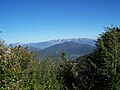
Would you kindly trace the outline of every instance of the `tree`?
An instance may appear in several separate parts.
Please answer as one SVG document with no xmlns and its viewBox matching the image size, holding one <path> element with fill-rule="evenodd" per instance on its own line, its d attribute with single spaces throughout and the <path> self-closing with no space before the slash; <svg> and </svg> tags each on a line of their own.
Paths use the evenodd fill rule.
<svg viewBox="0 0 120 90">
<path fill-rule="evenodd" d="M 98 71 L 99 69 L 99 73 L 102 77 L 103 76 L 107 77 L 104 79 L 108 79 L 106 81 L 108 85 L 109 89 L 108 87 L 109 90 L 115 88 L 118 83 L 120 79 L 120 28 L 116 27 L 114 27 L 108 28 L 110 27 L 106 28 L 106 32 L 101 35 L 100 36 L 98 39 L 97 44 L 96 42 L 97 49 L 99 53 L 99 60 L 101 61 L 97 66 L 99 67 Z"/>
<path fill-rule="evenodd" d="M 62 57 L 60 57 L 62 61 L 67 61 L 68 60 L 66 52 L 62 49 L 60 56 Z"/>
<path fill-rule="evenodd" d="M 60 60 L 58 60 L 56 64 L 57 70 L 57 78 L 64 86 L 65 87 L 61 90 L 70 90 L 68 89 L 73 90 L 73 86 L 74 78 L 72 72 L 72 65 L 71 61 L 68 60 L 66 53 L 63 49 L 61 52 L 61 53 L 60 57 L 61 55 Z"/>
<path fill-rule="evenodd" d="M 92 81 L 94 77 L 94 87 L 92 88 L 99 90 L 111 90 L 116 89 L 117 86 L 119 86 L 120 78 L 120 28 L 116 27 L 112 27 L 110 29 L 109 27 L 105 28 L 106 31 L 102 34 L 98 38 L 96 42 L 97 49 L 90 55 L 88 59 L 90 59 L 91 64 L 88 65 L 91 65 L 91 71 L 94 71 L 90 73 L 94 74 L 93 75 L 93 76 L 89 78 L 91 79 Z"/>
<path fill-rule="evenodd" d="M 120 28 L 116 27 L 107 27 L 106 29 L 105 27 L 105 32 L 101 34 L 100 35 L 97 40 L 96 43 L 96 49 L 90 54 L 83 57 L 79 58 L 79 60 L 75 66 L 74 66 L 75 68 L 74 73 L 77 73 L 76 78 L 76 79 L 78 83 L 75 85 L 82 89 L 89 90 L 115 90 L 120 87 Z"/>
<path fill-rule="evenodd" d="M 26 87 L 27 86 L 28 87 L 30 87 L 30 85 L 28 86 L 27 84 L 29 83 L 28 80 L 33 81 L 28 78 L 24 78 L 25 76 L 24 77 L 25 73 L 27 75 L 29 72 L 29 77 L 31 77 L 31 72 L 33 72 L 33 66 L 35 58 L 34 57 L 33 53 L 28 50 L 26 50 L 28 49 L 21 46 L 12 47 L 12 46 L 9 47 L 5 46 L 2 42 L 0 45 L 0 88 L 4 89 L 2 90 L 7 89 L 20 89 L 24 87 L 22 87 L 25 83 L 23 82 L 27 82 Z"/>
<path fill-rule="evenodd" d="M 28 50 L 27 47 L 19 46 L 12 47 L 12 45 L 8 46 L 10 47 L 5 46 L 3 42 L 1 40 L 0 45 L 0 88 L 3 90 L 37 90 L 63 90 L 64 85 L 62 85 L 60 81 L 57 80 L 57 73 L 56 75 L 57 70 L 56 66 L 51 57 L 48 57 L 48 58 L 44 60 L 38 61 L 35 56 L 34 53 Z"/>
<path fill-rule="evenodd" d="M 60 84 L 62 83 L 58 81 L 57 78 L 57 74 L 56 73 L 57 71 L 55 63 L 54 63 L 52 58 L 51 57 L 47 57 L 46 59 L 36 62 L 37 64 L 36 63 L 37 66 L 36 73 L 35 77 L 36 75 L 36 79 L 37 85 L 36 83 L 37 86 L 35 90 L 64 90 L 63 87 L 65 85 Z"/>
</svg>

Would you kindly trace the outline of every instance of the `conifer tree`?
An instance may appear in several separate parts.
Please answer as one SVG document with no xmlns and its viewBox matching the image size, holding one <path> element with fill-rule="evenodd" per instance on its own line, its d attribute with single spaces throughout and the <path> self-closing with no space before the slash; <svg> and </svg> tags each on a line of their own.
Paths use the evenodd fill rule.
<svg viewBox="0 0 120 90">
<path fill-rule="evenodd" d="M 110 28 L 108 27 L 104 29 L 106 30 L 106 31 L 98 37 L 96 44 L 97 48 L 94 53 L 90 55 L 92 56 L 89 56 L 89 57 L 91 64 L 92 69 L 91 67 L 91 69 L 93 76 L 89 78 L 94 78 L 94 89 L 101 90 L 112 90 L 119 86 L 120 78 L 120 28 L 116 27 L 112 27 Z"/>
</svg>

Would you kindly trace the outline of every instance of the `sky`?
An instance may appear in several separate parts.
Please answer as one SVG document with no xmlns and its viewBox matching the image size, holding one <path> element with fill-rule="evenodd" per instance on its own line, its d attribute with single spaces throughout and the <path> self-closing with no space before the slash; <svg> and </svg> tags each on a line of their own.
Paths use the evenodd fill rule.
<svg viewBox="0 0 120 90">
<path fill-rule="evenodd" d="M 95 39 L 104 31 L 104 27 L 110 26 L 112 25 L 116 26 L 120 26 L 120 0 L 0 0 L 0 31 L 2 31 L 2 33 L 0 33 L 0 37 L 8 43 L 15 43 L 19 42 L 21 43 L 38 42 L 56 39 L 60 39 L 81 38 L 88 38 Z"/>
</svg>

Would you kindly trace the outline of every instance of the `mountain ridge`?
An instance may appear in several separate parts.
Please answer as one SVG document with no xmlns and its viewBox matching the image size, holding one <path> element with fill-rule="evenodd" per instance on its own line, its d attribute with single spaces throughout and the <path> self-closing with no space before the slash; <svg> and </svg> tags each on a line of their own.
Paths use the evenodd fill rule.
<svg viewBox="0 0 120 90">
<path fill-rule="evenodd" d="M 80 44 L 88 44 L 92 46 L 95 46 L 95 39 L 83 38 L 73 38 L 69 39 L 58 39 L 46 41 L 41 42 L 29 43 L 14 43 L 13 46 L 21 45 L 26 46 L 32 47 L 40 49 L 44 49 L 52 46 L 58 44 L 66 42 L 74 42 Z"/>
<path fill-rule="evenodd" d="M 87 44 L 80 44 L 73 42 L 65 42 L 63 43 L 57 44 L 50 47 L 44 49 L 39 52 L 37 52 L 37 56 L 40 58 L 41 58 L 45 57 L 49 55 L 53 56 L 53 57 L 58 59 L 62 50 L 64 50 L 67 54 L 68 58 L 71 59 L 71 58 L 80 56 L 91 53 L 94 49 L 95 47 L 92 46 Z"/>
</svg>

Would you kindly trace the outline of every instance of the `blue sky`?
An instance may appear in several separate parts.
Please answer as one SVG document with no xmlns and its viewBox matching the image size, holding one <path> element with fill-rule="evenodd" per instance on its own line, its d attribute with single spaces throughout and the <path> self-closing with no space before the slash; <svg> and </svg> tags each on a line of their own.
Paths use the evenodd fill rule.
<svg viewBox="0 0 120 90">
<path fill-rule="evenodd" d="M 111 24 L 115 25 L 116 26 L 120 26 L 120 0 L 0 0 L 0 31 L 3 31 L 0 35 L 7 43 L 12 43 L 19 42 L 23 43 L 34 42 L 44 41 L 53 39 L 72 38 L 96 38 L 99 34 L 103 32 L 104 30 L 103 26 L 111 26 Z"/>
</svg>

